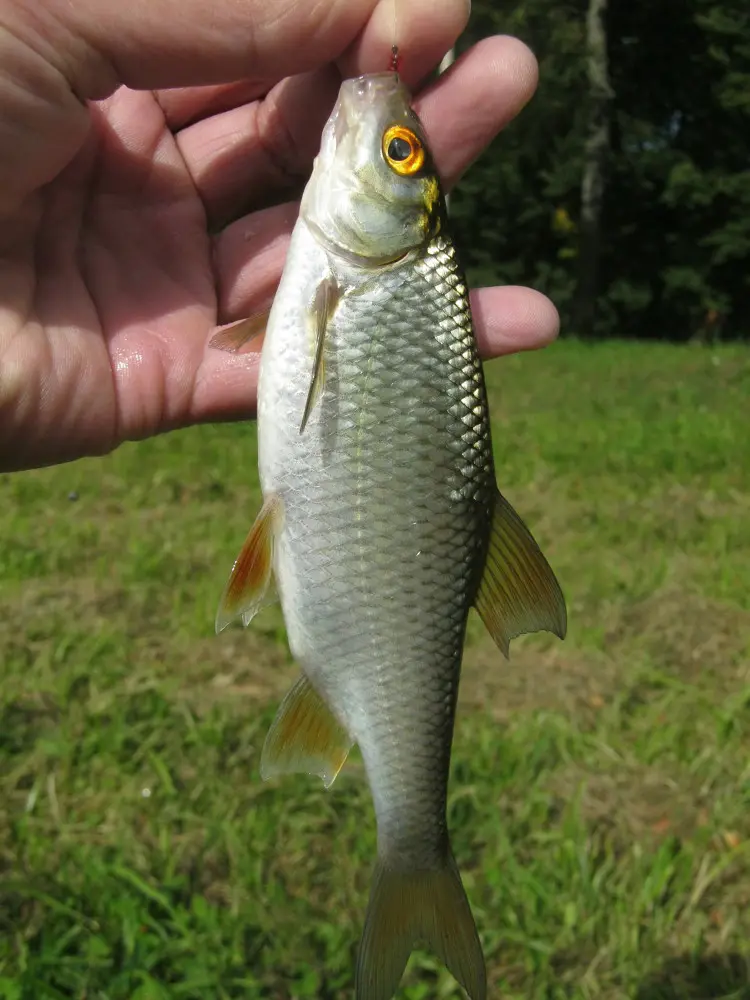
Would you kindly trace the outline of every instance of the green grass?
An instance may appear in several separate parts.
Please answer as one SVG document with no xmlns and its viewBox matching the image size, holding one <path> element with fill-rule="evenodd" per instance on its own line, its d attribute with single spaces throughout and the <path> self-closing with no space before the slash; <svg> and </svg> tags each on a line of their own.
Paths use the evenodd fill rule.
<svg viewBox="0 0 750 1000">
<path fill-rule="evenodd" d="M 492 997 L 556 1000 L 712 1000 L 750 995 L 750 779 L 750 450 L 747 426 L 750 356 L 743 348 L 711 350 L 619 343 L 588 346 L 570 342 L 488 366 L 500 486 L 533 528 L 563 583 L 569 603 L 569 638 L 528 637 L 514 643 L 510 664 L 495 652 L 475 617 L 470 628 L 451 780 L 450 827 L 487 955 Z M 107 459 L 0 478 L 0 998 L 102 1000 L 169 998 L 349 998 L 375 846 L 372 807 L 356 755 L 330 792 L 302 777 L 264 786 L 258 775 L 259 751 L 276 703 L 294 676 L 278 608 L 268 608 L 250 630 L 212 635 L 216 600 L 258 505 L 255 438 L 252 426 L 202 428 L 123 448 Z M 413 999 L 456 996 L 450 977 L 421 952 L 412 959 L 402 995 Z"/>
</svg>

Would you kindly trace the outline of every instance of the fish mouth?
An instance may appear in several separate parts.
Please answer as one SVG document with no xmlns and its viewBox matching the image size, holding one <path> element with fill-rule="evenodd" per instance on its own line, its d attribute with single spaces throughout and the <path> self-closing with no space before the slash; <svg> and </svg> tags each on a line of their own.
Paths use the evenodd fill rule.
<svg viewBox="0 0 750 1000">
<path fill-rule="evenodd" d="M 406 92 L 406 89 L 397 73 L 390 71 L 385 72 L 365 74 L 358 77 L 346 79 L 342 82 L 340 90 L 340 97 L 343 103 L 350 102 L 362 102 L 370 101 L 380 98 L 385 94 L 390 94 L 400 91 Z"/>
<path fill-rule="evenodd" d="M 363 75 L 343 81 L 339 94 L 336 111 L 336 133 L 337 139 L 361 121 L 363 114 L 374 105 L 389 106 L 394 112 L 403 114 L 410 106 L 410 94 L 396 72 L 383 72 Z"/>
</svg>

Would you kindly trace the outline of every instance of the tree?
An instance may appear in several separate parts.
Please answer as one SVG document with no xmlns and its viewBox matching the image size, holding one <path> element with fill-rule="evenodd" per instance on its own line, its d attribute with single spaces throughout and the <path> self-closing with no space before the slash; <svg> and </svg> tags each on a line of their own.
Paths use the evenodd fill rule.
<svg viewBox="0 0 750 1000">
<path fill-rule="evenodd" d="M 522 0 L 510 9 L 491 0 L 475 0 L 469 32 L 460 45 L 495 32 L 515 33 L 529 44 L 541 62 L 539 94 L 471 170 L 453 197 L 452 218 L 473 279 L 529 283 L 552 296 L 562 315 L 564 332 L 679 339 L 750 336 L 750 2 L 738 0 L 606 0 Z M 602 77 L 587 59 L 587 17 L 594 7 L 599 21 L 599 53 L 608 52 L 608 73 Z M 601 218 L 606 219 L 606 238 L 602 238 Z M 609 153 L 603 128 L 608 125 Z"/>
<path fill-rule="evenodd" d="M 581 192 L 577 286 L 572 310 L 574 331 L 588 338 L 593 335 L 598 283 L 605 173 L 610 150 L 610 110 L 613 94 L 609 81 L 606 26 L 605 21 L 608 0 L 589 0 L 587 19 L 587 65 L 589 89 L 589 114 L 584 152 Z"/>
</svg>

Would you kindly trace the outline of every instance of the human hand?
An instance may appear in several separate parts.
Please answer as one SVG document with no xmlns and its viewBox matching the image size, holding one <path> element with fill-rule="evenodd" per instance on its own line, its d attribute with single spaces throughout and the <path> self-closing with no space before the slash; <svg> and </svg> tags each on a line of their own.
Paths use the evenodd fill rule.
<svg viewBox="0 0 750 1000">
<path fill-rule="evenodd" d="M 394 0 L 128 0 L 76 0 L 0 0 L 0 358 L 0 471 L 53 463 L 110 450 L 122 442 L 198 422 L 254 415 L 258 356 L 227 354 L 207 347 L 215 328 L 270 304 L 298 207 L 292 200 L 306 180 L 342 77 L 387 68 L 394 31 Z M 536 60 L 520 41 L 498 36 L 481 42 L 414 100 L 447 188 L 532 95 L 536 85 Z M 542 346 L 557 335 L 557 312 L 545 297 L 528 289 L 506 287 L 474 291 L 472 301 L 480 348 L 485 357 Z M 403 77 L 413 87 L 440 59 L 466 24 L 466 0 L 395 0 Z"/>
</svg>

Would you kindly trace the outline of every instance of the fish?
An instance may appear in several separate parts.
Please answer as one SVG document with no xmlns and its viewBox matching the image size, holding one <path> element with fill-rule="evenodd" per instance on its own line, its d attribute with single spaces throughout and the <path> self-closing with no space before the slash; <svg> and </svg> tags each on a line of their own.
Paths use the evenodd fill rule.
<svg viewBox="0 0 750 1000">
<path fill-rule="evenodd" d="M 262 339 L 257 410 L 259 470 L 263 502 L 222 594 L 216 618 L 217 633 L 236 620 L 247 625 L 277 588 L 289 644 L 301 674 L 282 701 L 267 736 L 259 762 L 262 779 L 298 772 L 317 775 L 329 788 L 357 743 L 374 803 L 377 831 L 377 856 L 354 976 L 356 1000 L 388 1000 L 397 989 L 411 951 L 418 943 L 430 947 L 473 1000 L 486 1000 L 487 977 L 480 939 L 450 843 L 446 812 L 452 740 L 467 618 L 474 606 L 503 655 L 516 635 L 546 629 L 563 639 L 568 624 L 560 584 L 529 530 L 497 488 L 485 380 L 473 329 L 467 284 L 449 229 L 444 193 L 422 124 L 397 71 L 345 79 L 324 130 Z M 233 350 L 262 325 L 252 317 L 219 337 L 218 347 Z"/>
</svg>

